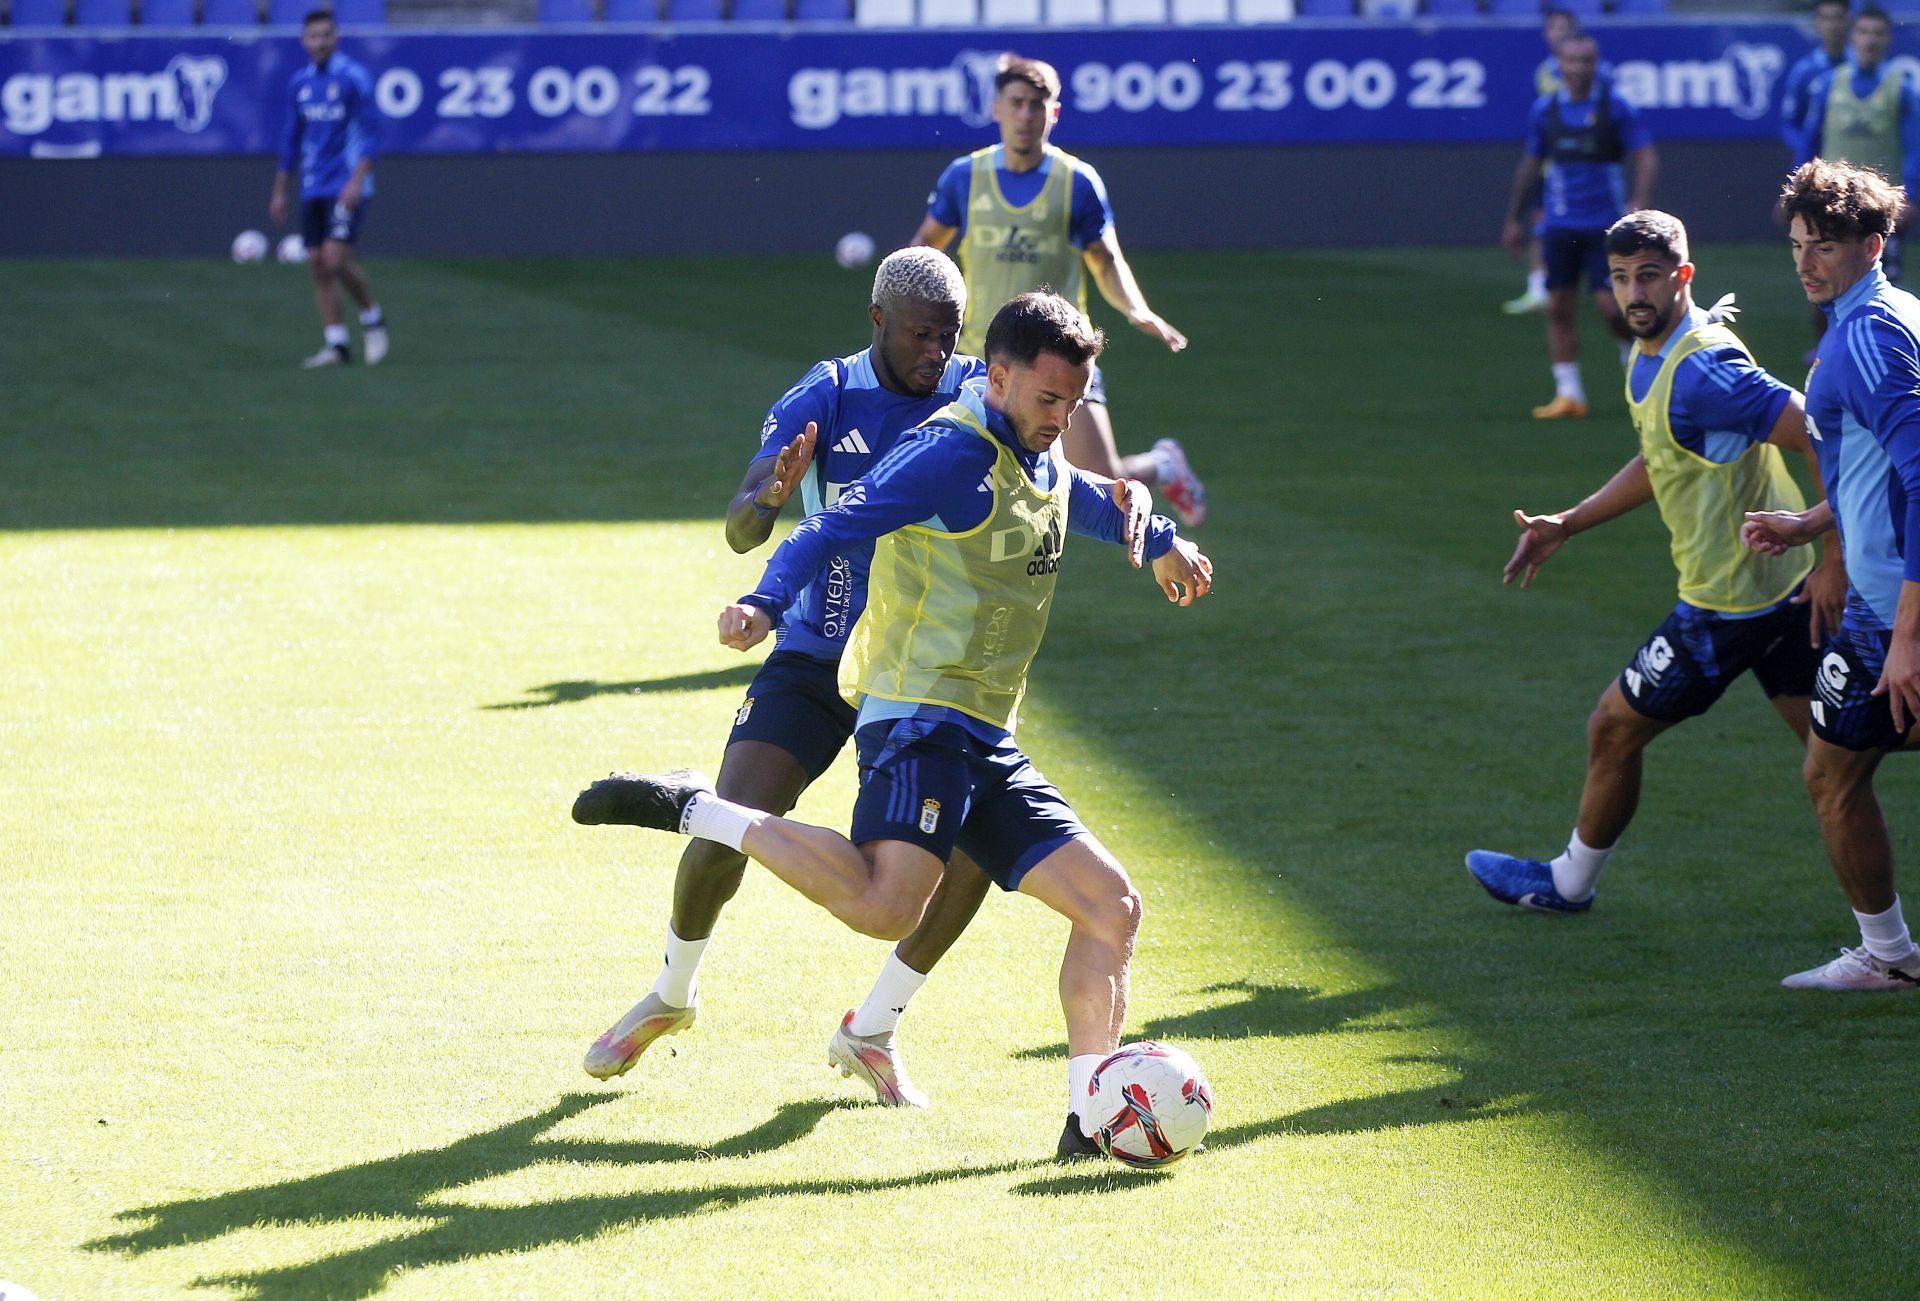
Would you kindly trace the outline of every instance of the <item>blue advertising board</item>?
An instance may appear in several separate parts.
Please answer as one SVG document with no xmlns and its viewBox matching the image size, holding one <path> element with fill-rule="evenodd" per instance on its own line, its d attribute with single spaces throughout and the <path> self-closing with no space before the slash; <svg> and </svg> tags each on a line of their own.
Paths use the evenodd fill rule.
<svg viewBox="0 0 1920 1301">
<path fill-rule="evenodd" d="M 1543 45 L 1534 27 L 1389 25 L 986 33 L 615 29 L 349 30 L 342 47 L 373 70 L 387 153 L 471 154 L 677 150 L 971 147 L 992 137 L 988 113 L 994 60 L 1007 45 L 1056 63 L 1065 78 L 1063 137 L 1078 149 L 1109 145 L 1385 143 L 1520 140 Z M 0 157 L 277 153 L 289 80 L 304 58 L 291 30 L 28 37 L 0 40 Z M 1644 111 L 1656 138 L 1727 139 L 1773 136 L 1782 77 L 1811 42 L 1791 23 L 1607 25 L 1598 34 L 1622 95 Z M 1918 69 L 1902 31 L 1899 59 Z"/>
</svg>

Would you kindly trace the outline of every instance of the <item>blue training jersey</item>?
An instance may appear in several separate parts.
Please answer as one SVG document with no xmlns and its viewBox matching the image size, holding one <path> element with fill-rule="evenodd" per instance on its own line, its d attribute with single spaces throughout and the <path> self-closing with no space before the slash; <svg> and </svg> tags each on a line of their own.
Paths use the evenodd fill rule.
<svg viewBox="0 0 1920 1301">
<path fill-rule="evenodd" d="M 917 522 L 948 532 L 967 531 L 985 522 L 995 497 L 986 485 L 995 461 L 995 449 L 970 431 L 936 425 L 909 431 L 857 481 L 847 487 L 830 506 L 808 515 L 776 549 L 754 591 L 741 598 L 779 618 L 790 614 L 800 596 L 814 587 L 833 558 L 857 551 L 870 563 L 875 538 Z M 1125 518 L 1110 496 L 1110 480 L 1073 468 L 1068 500 L 1068 531 L 1116 544 L 1122 540 Z M 1009 449 L 1036 486 L 1049 491 L 1054 488 L 1054 459 L 1022 448 L 1005 418 L 985 405 L 983 377 L 964 384 L 957 398 Z M 908 703 L 904 713 L 956 722 L 991 744 L 1006 738 L 1006 732 L 958 710 Z M 1173 521 L 1155 514 L 1149 522 L 1145 554 L 1150 561 L 1166 554 L 1177 536 Z M 860 723 L 901 714 L 888 708 L 900 702 L 862 701 Z"/>
<path fill-rule="evenodd" d="M 1075 169 L 1072 188 L 1069 238 L 1074 247 L 1084 249 L 1097 241 L 1113 224 L 1113 214 L 1104 183 L 1096 171 L 1082 160 Z M 972 184 L 972 157 L 966 154 L 952 161 L 942 174 L 928 200 L 928 215 L 941 225 L 952 227 L 965 235 Z M 1044 153 L 1040 165 L 1029 172 L 1010 171 L 1004 164 L 1004 146 L 995 146 L 996 177 L 1002 194 L 1013 207 L 1024 207 L 1040 194 L 1055 160 L 1050 152 Z"/>
<path fill-rule="evenodd" d="M 1809 147 L 1806 136 L 1806 121 L 1812 106 L 1811 90 L 1814 84 L 1846 60 L 1845 51 L 1836 56 L 1828 55 L 1823 46 L 1817 45 L 1790 67 L 1782 83 L 1781 106 L 1781 138 L 1801 161 L 1817 152 L 1817 147 Z"/>
<path fill-rule="evenodd" d="M 1764 370 L 1736 347 L 1704 348 L 1684 360 L 1675 376 L 1667 414 L 1675 441 L 1695 455 L 1719 465 L 1736 461 L 1754 444 L 1766 441 L 1794 391 Z M 1707 313 L 1696 305 L 1678 326 L 1657 355 L 1649 356 L 1635 348 L 1630 379 L 1634 400 L 1644 399 L 1671 350 L 1684 335 L 1707 324 Z"/>
<path fill-rule="evenodd" d="M 1903 581 L 1920 582 L 1920 299 L 1892 285 L 1877 267 L 1827 308 L 1831 324 L 1819 344 L 1807 387 L 1806 404 L 1825 489 L 1841 535 L 1850 584 L 1847 621 L 1870 631 L 1891 629 Z"/>
<path fill-rule="evenodd" d="M 310 62 L 290 78 L 279 169 L 290 173 L 298 170 L 303 200 L 328 199 L 338 195 L 361 160 L 377 157 L 381 123 L 371 76 L 364 66 L 336 50 L 323 67 Z M 374 192 L 371 173 L 362 187 L 367 198 Z"/>
<path fill-rule="evenodd" d="M 1622 215 L 1625 208 L 1625 191 L 1621 165 L 1618 161 L 1588 161 L 1557 156 L 1556 137 L 1580 133 L 1595 125 L 1602 99 L 1623 157 L 1651 144 L 1651 136 L 1636 110 L 1614 92 L 1609 84 L 1597 78 L 1587 99 L 1572 101 L 1564 89 L 1539 97 L 1532 109 L 1526 146 L 1528 155 L 1549 162 L 1543 177 L 1543 226 L 1550 228 L 1605 229 Z"/>
<path fill-rule="evenodd" d="M 985 361 L 962 355 L 952 356 L 933 395 L 917 398 L 884 388 L 873 367 L 870 348 L 849 356 L 819 362 L 773 406 L 761 428 L 761 445 L 755 459 L 771 456 L 815 422 L 818 432 L 812 463 L 800 486 L 802 508 L 808 517 L 830 505 L 908 432 L 954 399 L 964 381 L 985 373 Z M 832 662 L 839 660 L 853 624 L 865 607 L 867 579 L 873 548 L 871 538 L 834 556 L 795 596 L 779 624 L 778 645 Z"/>
</svg>

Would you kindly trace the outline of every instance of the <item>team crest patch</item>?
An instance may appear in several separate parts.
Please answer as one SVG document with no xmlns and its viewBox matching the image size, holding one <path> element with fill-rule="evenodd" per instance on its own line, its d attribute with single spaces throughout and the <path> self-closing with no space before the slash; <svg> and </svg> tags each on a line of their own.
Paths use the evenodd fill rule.
<svg viewBox="0 0 1920 1301">
<path fill-rule="evenodd" d="M 737 711 L 734 726 L 739 727 L 745 725 L 749 717 L 754 701 L 754 697 L 747 696 Z"/>
<path fill-rule="evenodd" d="M 919 829 L 924 834 L 933 834 L 937 827 L 941 807 L 939 801 L 931 798 L 923 801 L 919 819 Z"/>
</svg>

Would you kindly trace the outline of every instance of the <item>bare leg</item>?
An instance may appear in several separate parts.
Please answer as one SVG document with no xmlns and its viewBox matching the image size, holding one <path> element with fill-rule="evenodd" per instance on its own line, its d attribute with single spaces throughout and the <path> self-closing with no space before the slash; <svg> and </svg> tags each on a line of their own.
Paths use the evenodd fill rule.
<svg viewBox="0 0 1920 1301">
<path fill-rule="evenodd" d="M 695 940 L 711 936 L 723 907 L 737 892 L 744 876 L 746 856 L 712 840 L 692 839 L 682 854 L 676 875 L 672 919 L 673 932 L 684 939 Z M 780 815 L 788 812 L 811 780 L 803 767 L 787 750 L 764 741 L 740 741 L 727 748 L 716 783 L 717 794 L 734 803 Z"/>
<path fill-rule="evenodd" d="M 328 240 L 323 249 L 333 260 L 335 275 L 362 310 L 370 308 L 374 301 L 365 275 L 354 256 L 351 247 L 343 241 Z"/>
<path fill-rule="evenodd" d="M 1810 697 L 1781 694 L 1771 698 L 1770 703 L 1805 746 L 1810 735 Z"/>
<path fill-rule="evenodd" d="M 928 973 L 950 949 L 974 918 L 991 887 L 991 881 L 982 869 L 963 853 L 956 850 L 929 902 L 922 920 L 912 933 L 897 946 L 896 954 L 907 967 L 923 975 Z"/>
<path fill-rule="evenodd" d="M 1611 291 L 1596 291 L 1593 296 L 1593 302 L 1612 334 L 1618 339 L 1624 341 L 1631 341 L 1634 337 Z"/>
<path fill-rule="evenodd" d="M 1064 440 L 1067 459 L 1075 466 L 1109 478 L 1135 478 L 1150 488 L 1157 484 L 1159 471 L 1151 454 L 1142 453 L 1122 458 L 1118 453 L 1109 413 L 1104 403 L 1087 402 L 1082 404 L 1071 418 Z"/>
<path fill-rule="evenodd" d="M 335 327 L 344 324 L 343 307 L 333 271 L 326 253 L 327 244 L 321 248 L 308 250 L 308 263 L 316 307 L 324 326 Z"/>
<path fill-rule="evenodd" d="M 909 935 L 920 922 L 941 873 L 941 862 L 926 850 L 903 841 L 878 841 L 858 847 L 837 832 L 771 815 L 756 818 L 743 837 L 742 848 L 751 857 L 853 929 L 876 938 L 896 941 Z"/>
<path fill-rule="evenodd" d="M 1557 364 L 1575 361 L 1578 355 L 1577 292 L 1574 285 L 1563 285 L 1549 288 L 1546 318 L 1546 330 L 1550 361 Z"/>
<path fill-rule="evenodd" d="M 1581 797 L 1577 828 L 1581 842 L 1595 849 L 1611 848 L 1625 831 L 1636 811 L 1642 785 L 1643 753 L 1649 743 L 1672 725 L 1645 717 L 1626 702 L 1616 678 L 1603 693 L 1588 723 L 1589 748 L 1588 769 Z"/>
<path fill-rule="evenodd" d="M 1122 866 L 1097 840 L 1088 835 L 1052 852 L 1024 876 L 1019 888 L 1066 917 L 1073 924 L 1060 970 L 1060 995 L 1067 1026 L 1069 1056 L 1110 1053 L 1118 1044 L 1127 1013 L 1128 971 L 1142 915 L 1142 902 Z"/>
<path fill-rule="evenodd" d="M 1886 821 L 1873 788 L 1873 775 L 1887 751 L 1854 752 L 1832 744 L 1815 735 L 1809 742 L 1804 775 L 1831 865 L 1854 911 L 1865 914 L 1879 914 L 1892 907 L 1895 900 L 1893 854 Z"/>
</svg>

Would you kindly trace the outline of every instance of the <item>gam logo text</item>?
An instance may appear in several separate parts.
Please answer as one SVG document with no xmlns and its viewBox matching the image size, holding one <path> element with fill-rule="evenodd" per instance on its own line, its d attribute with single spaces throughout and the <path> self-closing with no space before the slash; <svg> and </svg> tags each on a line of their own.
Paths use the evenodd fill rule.
<svg viewBox="0 0 1920 1301">
<path fill-rule="evenodd" d="M 25 136 L 40 135 L 56 123 L 171 121 L 180 132 L 200 132 L 211 122 L 214 99 L 228 77 L 227 63 L 223 58 L 177 55 L 160 72 L 66 73 L 56 75 L 19 72 L 0 85 L 0 122 L 10 134 Z"/>
</svg>

